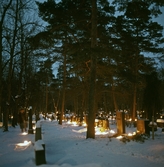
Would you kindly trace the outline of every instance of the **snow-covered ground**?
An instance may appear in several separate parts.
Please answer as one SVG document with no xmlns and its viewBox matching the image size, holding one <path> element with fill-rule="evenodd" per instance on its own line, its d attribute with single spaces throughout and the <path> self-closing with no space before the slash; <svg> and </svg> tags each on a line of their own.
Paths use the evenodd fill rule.
<svg viewBox="0 0 164 167">
<path fill-rule="evenodd" d="M 41 122 L 42 138 L 46 146 L 46 160 L 47 164 L 39 165 L 45 167 L 164 167 L 164 134 L 161 130 L 161 128 L 156 129 L 154 141 L 151 136 L 143 143 L 135 141 L 131 141 L 125 143 L 116 138 L 109 138 L 112 134 L 113 131 L 117 132 L 116 125 L 110 125 L 110 131 L 105 135 L 96 135 L 96 139 L 86 139 L 86 128 L 83 126 L 73 126 L 63 121 L 63 125 L 59 125 L 57 121 L 50 121 L 46 120 Z M 31 134 L 23 135 L 20 130 L 18 125 L 16 128 L 10 127 L 8 132 L 3 132 L 2 128 L 0 128 L 0 167 L 35 167 L 35 154 L 34 150 L 35 134 Z M 126 133 L 137 131 L 134 127 L 129 128 L 126 127 Z M 24 141 L 28 141 L 25 143 L 28 145 L 24 145 Z"/>
</svg>

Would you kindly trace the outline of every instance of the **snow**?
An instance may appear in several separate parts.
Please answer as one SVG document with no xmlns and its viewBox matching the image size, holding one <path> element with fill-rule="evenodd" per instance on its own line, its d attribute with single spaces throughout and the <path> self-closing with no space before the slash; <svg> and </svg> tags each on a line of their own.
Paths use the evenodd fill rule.
<svg viewBox="0 0 164 167">
<path fill-rule="evenodd" d="M 117 129 L 116 124 L 110 124 L 110 130 L 103 134 L 97 132 L 96 139 L 86 139 L 86 126 L 74 126 L 65 122 L 60 126 L 56 120 L 53 121 L 45 120 L 41 121 L 42 139 L 45 144 L 46 160 L 47 163 L 38 166 L 45 167 L 132 167 L 164 167 L 164 133 L 162 132 L 162 128 L 158 127 L 153 141 L 151 136 L 143 143 L 135 141 L 123 142 L 116 138 L 110 138 Z M 36 167 L 35 160 L 35 153 L 34 149 L 35 139 L 35 134 L 30 134 L 22 133 L 18 125 L 16 128 L 10 126 L 8 132 L 3 132 L 2 128 L 0 128 L 0 167 Z M 126 127 L 126 133 L 132 134 L 137 129 L 134 127 Z"/>
</svg>

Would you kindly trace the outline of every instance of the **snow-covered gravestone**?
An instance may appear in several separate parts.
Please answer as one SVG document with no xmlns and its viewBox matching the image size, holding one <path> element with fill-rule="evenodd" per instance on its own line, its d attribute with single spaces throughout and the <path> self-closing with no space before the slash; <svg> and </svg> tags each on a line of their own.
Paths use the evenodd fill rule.
<svg viewBox="0 0 164 167">
<path fill-rule="evenodd" d="M 157 121 L 157 126 L 161 128 L 162 128 L 162 132 L 164 132 L 164 119 L 157 119 L 156 123 Z"/>
<path fill-rule="evenodd" d="M 38 140 L 37 142 L 36 140 L 34 147 L 35 153 L 35 157 L 36 165 L 39 165 L 46 164 L 45 149 L 45 145 L 43 141 L 44 140 Z"/>
<path fill-rule="evenodd" d="M 117 111 L 116 114 L 117 128 L 117 134 L 120 135 L 125 133 L 125 113 L 123 112 Z"/>
<path fill-rule="evenodd" d="M 157 126 L 163 128 L 164 128 L 164 119 L 157 119 L 156 122 L 157 122 Z"/>
</svg>

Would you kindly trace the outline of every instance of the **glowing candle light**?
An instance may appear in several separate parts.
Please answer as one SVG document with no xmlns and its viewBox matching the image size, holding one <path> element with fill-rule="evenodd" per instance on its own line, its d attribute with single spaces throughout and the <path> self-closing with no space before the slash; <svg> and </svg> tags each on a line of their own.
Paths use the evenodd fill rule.
<svg viewBox="0 0 164 167">
<path fill-rule="evenodd" d="M 119 136 L 115 138 L 119 139 L 122 139 L 124 137 L 121 136 Z"/>
</svg>

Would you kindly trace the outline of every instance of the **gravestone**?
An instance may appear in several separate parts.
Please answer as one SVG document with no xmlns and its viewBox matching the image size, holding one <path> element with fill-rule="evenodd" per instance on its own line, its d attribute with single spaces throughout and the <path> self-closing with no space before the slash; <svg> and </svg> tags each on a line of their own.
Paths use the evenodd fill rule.
<svg viewBox="0 0 164 167">
<path fill-rule="evenodd" d="M 126 113 L 117 111 L 116 113 L 117 127 L 117 134 L 121 135 L 121 134 L 125 133 L 125 114 Z"/>
<path fill-rule="evenodd" d="M 107 130 L 110 128 L 109 125 L 109 120 L 108 119 L 104 119 L 103 122 L 103 127 L 106 131 Z"/>
<path fill-rule="evenodd" d="M 150 135 L 149 121 L 150 120 L 142 119 L 138 119 L 137 122 L 137 133 L 142 134 L 146 134 Z"/>
<path fill-rule="evenodd" d="M 35 141 L 43 139 L 42 138 L 41 127 L 40 122 L 39 120 L 36 124 L 36 128 L 35 137 Z"/>
</svg>

